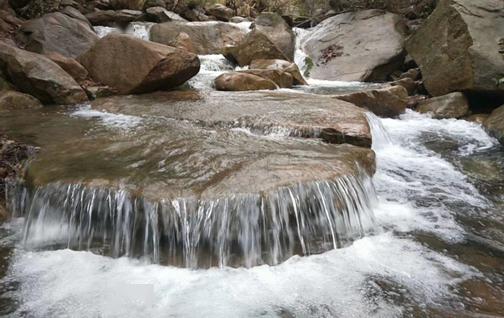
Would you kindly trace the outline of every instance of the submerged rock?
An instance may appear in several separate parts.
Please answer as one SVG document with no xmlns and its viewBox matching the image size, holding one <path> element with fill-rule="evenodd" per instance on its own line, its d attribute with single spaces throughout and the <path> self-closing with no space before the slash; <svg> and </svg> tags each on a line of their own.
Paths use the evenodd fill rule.
<svg viewBox="0 0 504 318">
<path fill-rule="evenodd" d="M 207 127 L 241 128 L 250 129 L 259 134 L 266 134 L 277 131 L 282 132 L 290 136 L 310 138 L 320 138 L 329 143 L 346 143 L 364 147 L 371 147 L 371 135 L 364 109 L 347 102 L 335 99 L 329 96 L 321 96 L 309 94 L 281 92 L 236 92 L 232 93 L 213 91 L 201 96 L 193 92 L 178 92 L 174 91 L 134 96 L 116 96 L 97 100 L 92 103 L 93 108 L 110 112 L 118 112 L 129 115 L 142 116 L 147 112 L 154 116 L 162 116 L 195 122 Z"/>
<path fill-rule="evenodd" d="M 405 56 L 403 45 L 404 39 L 403 22 L 401 17 L 397 15 L 378 10 L 366 10 L 364 11 L 343 13 L 325 20 L 317 26 L 313 30 L 303 42 L 302 47 L 314 66 L 309 70 L 311 78 L 326 80 L 361 81 L 383 81 L 402 64 Z"/>
<path fill-rule="evenodd" d="M 469 111 L 469 103 L 466 97 L 462 93 L 456 92 L 458 93 L 453 93 L 442 96 L 432 98 L 419 102 L 417 106 L 417 111 L 421 113 L 431 113 L 434 119 L 435 118 L 441 119 L 446 118 L 461 118 L 467 115 Z"/>
<path fill-rule="evenodd" d="M 246 33 L 243 29 L 231 23 L 219 22 L 189 22 L 174 21 L 155 25 L 150 29 L 150 37 L 151 41 L 175 47 L 179 46 L 181 35 L 185 35 L 190 43 L 191 52 L 198 54 L 220 54 L 224 53 L 225 48 L 229 46 L 234 46 L 243 39 Z"/>
<path fill-rule="evenodd" d="M 289 73 L 293 78 L 293 85 L 308 85 L 308 84 L 302 75 L 297 65 L 296 64 L 285 60 L 271 59 L 259 59 L 251 61 L 249 68 L 252 69 L 280 70 Z"/>
<path fill-rule="evenodd" d="M 408 40 L 406 45 L 408 52 L 421 68 L 425 86 L 429 93 L 435 96 L 443 95 L 456 91 L 473 91 L 479 93 L 499 93 L 504 96 L 504 85 L 498 84 L 504 77 L 504 17 L 502 13 L 504 9 L 504 2 L 499 0 L 483 0 L 479 1 L 465 0 L 442 0 L 438 5 L 433 13 L 421 28 Z"/>
<path fill-rule="evenodd" d="M 486 119 L 484 123 L 484 127 L 488 130 L 490 134 L 498 139 L 500 143 L 504 145 L 504 105 L 503 105 L 493 111 L 490 116 Z"/>
<path fill-rule="evenodd" d="M 42 54 L 46 54 L 54 52 L 58 53 L 64 56 L 74 58 L 82 54 L 90 48 L 99 38 L 87 23 L 58 12 L 47 14 L 40 18 L 28 21 L 22 25 L 18 32 L 16 37 L 26 50 Z"/>
<path fill-rule="evenodd" d="M 127 35 L 110 34 L 96 43 L 91 49 L 79 58 L 79 60 L 94 80 L 117 89 L 121 94 L 134 93 L 142 93 L 172 88 L 182 84 L 198 73 L 200 65 L 198 56 L 183 50 L 156 43 L 144 41 Z"/>
<path fill-rule="evenodd" d="M 241 91 L 264 90 L 273 90 L 277 88 L 277 85 L 271 80 L 258 75 L 242 72 L 230 72 L 221 75 L 217 77 L 214 81 L 215 89 L 222 91 Z"/>
<path fill-rule="evenodd" d="M 262 59 L 273 59 L 288 60 L 284 53 L 264 34 L 254 29 L 253 31 L 249 32 L 238 45 L 226 48 L 224 56 L 241 66 L 249 65 L 253 60 Z"/>
<path fill-rule="evenodd" d="M 404 87 L 400 86 L 393 86 L 385 88 L 370 90 L 360 91 L 353 93 L 335 96 L 335 98 L 346 101 L 367 109 L 379 116 L 384 117 L 395 117 L 401 114 L 406 110 L 408 103 L 408 93 Z"/>
<path fill-rule="evenodd" d="M 26 51 L 4 44 L 0 43 L 0 67 L 6 74 L 13 84 L 19 89 L 24 92 L 34 96 L 44 103 L 71 104 L 82 102 L 87 100 L 86 94 L 76 81 L 59 66 L 46 57 L 38 54 Z"/>
</svg>

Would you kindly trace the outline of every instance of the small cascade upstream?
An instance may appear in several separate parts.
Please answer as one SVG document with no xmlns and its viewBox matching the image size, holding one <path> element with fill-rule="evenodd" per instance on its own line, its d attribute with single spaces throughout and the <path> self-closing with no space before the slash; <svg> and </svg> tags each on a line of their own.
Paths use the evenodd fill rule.
<svg viewBox="0 0 504 318">
<path fill-rule="evenodd" d="M 111 190 L 75 185 L 56 184 L 36 189 L 33 193 L 23 186 L 15 186 L 10 189 L 10 208 L 16 215 L 25 217 L 24 244 L 27 248 L 67 248 L 96 251 L 116 257 L 124 256 L 137 257 L 157 263 L 180 265 L 193 268 L 213 266 L 244 266 L 249 267 L 262 264 L 278 264 L 295 254 L 308 255 L 345 246 L 372 230 L 373 220 L 372 207 L 375 201 L 373 186 L 368 178 L 363 176 L 362 180 L 350 177 L 343 177 L 333 182 L 317 182 L 284 189 L 259 196 L 251 195 L 242 195 L 214 200 L 178 199 L 170 201 L 152 202 L 134 197 L 125 190 Z"/>
</svg>

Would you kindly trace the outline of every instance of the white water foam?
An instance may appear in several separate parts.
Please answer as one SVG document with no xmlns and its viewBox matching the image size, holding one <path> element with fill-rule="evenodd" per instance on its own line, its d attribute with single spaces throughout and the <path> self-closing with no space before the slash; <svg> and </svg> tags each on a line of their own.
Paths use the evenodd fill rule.
<svg viewBox="0 0 504 318">
<path fill-rule="evenodd" d="M 141 117 L 127 115 L 121 114 L 116 114 L 92 109 L 89 104 L 84 104 L 70 114 L 71 116 L 78 117 L 93 119 L 97 119 L 104 125 L 111 128 L 128 129 L 136 127 L 140 125 L 142 121 Z"/>
<path fill-rule="evenodd" d="M 377 156 L 377 172 L 374 179 L 380 201 L 379 207 L 375 212 L 377 218 L 385 228 L 393 228 L 400 231 L 410 231 L 417 230 L 433 232 L 445 240 L 456 241 L 463 239 L 463 231 L 456 221 L 455 216 L 461 206 L 468 210 L 472 207 L 487 207 L 489 203 L 468 180 L 466 176 L 440 155 L 423 145 L 426 139 L 425 134 L 435 134 L 436 141 L 451 137 L 459 143 L 459 155 L 464 155 L 491 147 L 497 142 L 485 133 L 481 126 L 462 120 L 437 120 L 408 110 L 400 119 L 380 119 L 388 133 L 388 137 L 375 139 L 373 146 Z M 380 136 L 379 127 L 372 124 L 373 136 Z"/>
<path fill-rule="evenodd" d="M 421 245 L 410 240 L 394 238 L 390 233 L 361 239 L 348 248 L 336 250 L 320 255 L 303 258 L 294 256 L 287 262 L 278 266 L 262 266 L 249 269 L 230 269 L 193 270 L 144 264 L 130 259 L 112 259 L 87 252 L 76 252 L 67 250 L 23 253 L 17 254 L 11 278 L 22 281 L 19 313 L 24 311 L 37 317 L 277 317 L 283 312 L 298 317 L 402 317 L 403 308 L 385 301 L 381 296 L 372 296 L 374 283 L 369 280 L 373 277 L 385 280 L 407 289 L 418 302 L 431 304 L 450 294 L 450 286 L 477 273 L 449 258 L 430 251 Z"/>
<path fill-rule="evenodd" d="M 100 39 L 111 33 L 123 33 L 128 34 L 140 39 L 148 41 L 150 38 L 150 30 L 155 23 L 141 22 L 134 22 L 129 24 L 124 33 L 118 28 L 114 27 L 100 26 L 95 26 L 94 29 Z"/>
</svg>

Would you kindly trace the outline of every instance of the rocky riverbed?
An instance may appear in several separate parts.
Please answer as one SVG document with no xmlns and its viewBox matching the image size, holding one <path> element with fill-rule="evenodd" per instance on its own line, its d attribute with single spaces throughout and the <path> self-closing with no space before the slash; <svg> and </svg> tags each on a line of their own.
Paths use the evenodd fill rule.
<svg viewBox="0 0 504 318">
<path fill-rule="evenodd" d="M 464 0 L 420 1 L 331 1 L 316 8 L 292 3 L 280 6 L 252 1 L 215 3 L 127 0 L 67 1 L 0 1 L 0 212 L 3 222 L 0 228 L 0 314 L 15 317 L 131 317 L 453 317 L 498 317 L 504 315 L 504 223 L 502 214 L 504 194 L 503 125 L 504 84 L 502 40 L 504 3 L 494 0 L 475 2 Z"/>
</svg>

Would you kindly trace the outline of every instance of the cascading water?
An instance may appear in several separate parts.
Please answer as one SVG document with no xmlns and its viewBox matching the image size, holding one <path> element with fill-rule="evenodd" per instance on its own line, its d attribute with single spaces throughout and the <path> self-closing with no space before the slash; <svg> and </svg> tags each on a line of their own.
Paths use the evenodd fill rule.
<svg viewBox="0 0 504 318">
<path fill-rule="evenodd" d="M 375 201 L 373 187 L 369 179 L 363 175 L 362 180 L 351 177 L 343 177 L 333 182 L 317 182 L 279 190 L 261 195 L 240 195 L 214 200 L 179 199 L 170 201 L 152 202 L 134 197 L 125 190 L 111 190 L 87 187 L 83 185 L 67 185 L 55 184 L 37 189 L 32 193 L 23 186 L 13 186 L 10 190 L 10 208 L 17 216 L 25 216 L 24 243 L 29 248 L 60 247 L 98 251 L 115 257 L 124 256 L 141 257 L 157 263 L 181 265 L 194 268 L 212 266 L 251 266 L 263 264 L 278 264 L 295 254 L 308 255 L 348 245 L 352 241 L 362 237 L 372 229 L 373 221 L 372 205 Z"/>
</svg>

